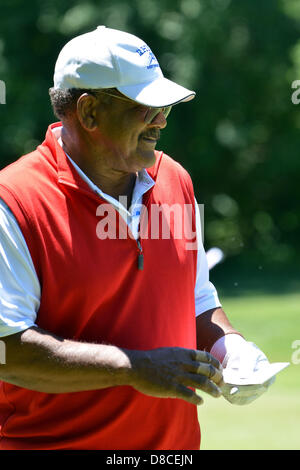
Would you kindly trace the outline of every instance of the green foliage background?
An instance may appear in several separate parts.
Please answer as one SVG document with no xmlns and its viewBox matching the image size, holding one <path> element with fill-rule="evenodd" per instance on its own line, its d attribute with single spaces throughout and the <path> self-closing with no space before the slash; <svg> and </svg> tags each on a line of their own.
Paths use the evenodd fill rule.
<svg viewBox="0 0 300 470">
<path fill-rule="evenodd" d="M 160 62 L 166 76 L 197 92 L 197 97 L 192 102 L 175 106 L 167 127 L 158 146 L 183 164 L 192 175 L 198 202 L 205 204 L 205 244 L 207 248 L 213 245 L 221 247 L 229 258 L 243 260 L 254 267 L 267 265 L 280 270 L 299 261 L 300 215 L 299 211 L 300 189 L 299 181 L 300 169 L 300 107 L 292 103 L 292 82 L 300 78 L 300 3 L 296 0 L 130 0 L 64 0 L 26 1 L 22 0 L 0 0 L 0 79 L 6 83 L 6 105 L 0 105 L 0 167 L 4 166 L 35 147 L 44 137 L 47 126 L 54 120 L 48 97 L 48 89 L 52 84 L 53 69 L 60 49 L 72 37 L 95 28 L 99 24 L 128 31 L 141 37 L 149 44 Z"/>
<path fill-rule="evenodd" d="M 53 70 L 58 53 L 68 40 L 101 24 L 135 34 L 147 42 L 157 57 L 166 76 L 197 92 L 196 100 L 174 107 L 158 146 L 184 165 L 193 177 L 197 202 L 205 204 L 205 247 L 220 246 L 224 251 L 228 260 L 213 270 L 211 276 L 232 322 L 250 340 L 256 342 L 272 361 L 291 361 L 293 341 L 298 338 L 300 237 L 300 106 L 292 103 L 292 83 L 300 78 L 300 0 L 63 0 L 0 0 L 0 79 L 6 84 L 6 105 L 0 105 L 0 168 L 35 148 L 43 140 L 48 125 L 55 120 L 48 100 L 48 88 L 52 86 Z M 203 448 L 299 448 L 299 366 L 292 364 L 282 374 L 270 392 L 245 410 L 234 409 L 220 399 L 217 403 L 206 395 L 205 406 L 198 410 L 204 432 Z"/>
</svg>

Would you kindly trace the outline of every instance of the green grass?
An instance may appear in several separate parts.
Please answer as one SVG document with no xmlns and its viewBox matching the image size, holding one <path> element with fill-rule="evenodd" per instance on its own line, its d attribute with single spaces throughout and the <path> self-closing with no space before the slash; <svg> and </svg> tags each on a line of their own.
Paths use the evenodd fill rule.
<svg viewBox="0 0 300 470">
<path fill-rule="evenodd" d="M 290 366 L 278 374 L 275 382 L 266 393 L 256 401 L 246 406 L 235 406 L 227 402 L 223 397 L 215 399 L 199 391 L 204 399 L 204 404 L 198 408 L 199 419 L 202 432 L 201 450 L 224 449 L 236 450 L 241 449 L 259 449 L 273 450 L 300 449 L 300 365 L 292 364 L 292 356 L 295 351 L 292 347 L 293 341 L 300 340 L 300 293 L 257 295 L 249 294 L 235 298 L 221 298 L 223 307 L 234 326 L 244 335 L 246 339 L 254 342 L 264 351 L 270 362 L 291 362 Z M 297 358 L 300 359 L 300 351 Z"/>
</svg>

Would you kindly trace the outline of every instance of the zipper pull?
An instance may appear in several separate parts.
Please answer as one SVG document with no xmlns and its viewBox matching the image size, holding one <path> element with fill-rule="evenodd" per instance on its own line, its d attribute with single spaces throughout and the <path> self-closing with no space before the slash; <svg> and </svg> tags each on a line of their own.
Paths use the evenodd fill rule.
<svg viewBox="0 0 300 470">
<path fill-rule="evenodd" d="M 143 270 L 144 266 L 144 257 L 140 241 L 138 240 L 137 239 L 137 244 L 139 249 L 138 262 L 138 268 L 139 270 Z"/>
</svg>

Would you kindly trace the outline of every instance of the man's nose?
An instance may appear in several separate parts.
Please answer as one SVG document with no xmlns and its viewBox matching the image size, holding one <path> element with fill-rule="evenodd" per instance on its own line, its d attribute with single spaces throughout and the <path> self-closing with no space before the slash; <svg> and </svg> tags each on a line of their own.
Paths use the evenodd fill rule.
<svg viewBox="0 0 300 470">
<path fill-rule="evenodd" d="M 165 116 L 163 112 L 161 110 L 153 119 L 148 125 L 150 127 L 159 127 L 160 129 L 164 129 L 167 125 L 167 121 Z"/>
</svg>

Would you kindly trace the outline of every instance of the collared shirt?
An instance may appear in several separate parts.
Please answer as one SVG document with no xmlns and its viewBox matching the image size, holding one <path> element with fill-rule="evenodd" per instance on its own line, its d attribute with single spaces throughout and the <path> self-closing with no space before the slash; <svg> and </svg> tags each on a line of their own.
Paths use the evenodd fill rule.
<svg viewBox="0 0 300 470">
<path fill-rule="evenodd" d="M 37 315 L 40 305 L 41 287 L 25 240 L 14 216 L 7 205 L 0 198 L 0 337 L 4 337 L 24 330 L 35 325 Z M 134 237 L 138 238 L 138 234 L 142 201 L 143 196 L 155 183 L 148 173 L 146 169 L 141 170 L 137 175 L 132 197 L 131 206 L 128 211 L 122 203 L 122 199 L 119 201 L 105 193 L 90 180 L 72 159 L 68 157 L 80 175 L 99 196 L 114 206 L 127 223 Z M 215 287 L 209 280 L 209 274 L 206 256 L 202 243 L 200 213 L 198 205 L 195 199 L 196 221 L 196 229 L 198 246 L 197 263 L 197 270 L 195 288 L 195 310 L 196 316 L 210 309 L 221 306 Z"/>
</svg>

